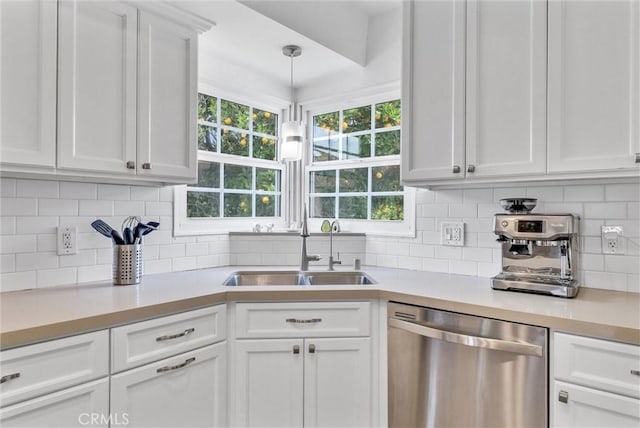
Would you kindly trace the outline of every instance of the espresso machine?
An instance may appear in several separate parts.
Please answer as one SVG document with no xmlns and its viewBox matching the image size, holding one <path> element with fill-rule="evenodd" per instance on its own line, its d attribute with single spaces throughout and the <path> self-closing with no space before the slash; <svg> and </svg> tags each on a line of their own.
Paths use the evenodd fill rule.
<svg viewBox="0 0 640 428">
<path fill-rule="evenodd" d="M 494 215 L 494 231 L 502 248 L 502 272 L 492 279 L 492 289 L 529 292 L 570 298 L 577 295 L 579 288 L 577 277 L 579 266 L 578 247 L 579 225 L 579 217 L 572 214 L 543 214 L 531 213 L 538 200 L 531 198 L 510 198 L 501 200 L 501 206 L 508 212 Z"/>
</svg>

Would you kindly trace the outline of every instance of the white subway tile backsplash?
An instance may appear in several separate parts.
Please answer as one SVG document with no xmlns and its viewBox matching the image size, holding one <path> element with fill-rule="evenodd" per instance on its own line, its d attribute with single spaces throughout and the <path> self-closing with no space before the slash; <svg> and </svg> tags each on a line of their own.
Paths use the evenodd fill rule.
<svg viewBox="0 0 640 428">
<path fill-rule="evenodd" d="M 592 271 L 604 271 L 604 256 L 601 254 L 595 254 L 583 253 L 581 256 L 582 269 L 587 268 Z"/>
<path fill-rule="evenodd" d="M 621 291 L 627 291 L 628 284 L 627 283 L 627 275 L 623 273 L 602 272 L 586 270 L 584 272 L 584 286 L 593 288 L 597 288 Z"/>
<path fill-rule="evenodd" d="M 463 190 L 442 190 L 436 192 L 435 199 L 438 204 L 459 204 L 463 203 Z"/>
<path fill-rule="evenodd" d="M 37 247 L 37 252 L 49 252 L 57 250 L 57 234 L 40 234 L 36 235 Z"/>
<path fill-rule="evenodd" d="M 4 235 L 0 237 L 0 254 L 10 254 L 27 253 L 36 252 L 37 247 L 36 244 L 36 235 Z"/>
<path fill-rule="evenodd" d="M 17 193 L 17 180 L 15 179 L 4 178 L 0 178 L 0 194 L 4 197 L 15 197 Z"/>
<path fill-rule="evenodd" d="M 90 224 L 97 218 L 94 216 L 59 216 L 59 227 L 77 227 L 79 232 L 88 232 L 97 233 Z"/>
<path fill-rule="evenodd" d="M 21 216 L 38 215 L 38 199 L 24 198 L 2 197 L 0 200 L 0 216 Z"/>
<path fill-rule="evenodd" d="M 174 188 L 176 186 L 168 186 L 164 187 L 159 188 L 159 201 L 169 202 L 173 202 Z"/>
<path fill-rule="evenodd" d="M 640 264 L 638 258 L 633 256 L 623 255 L 604 255 L 605 271 L 610 272 L 620 273 L 635 274 L 640 274 Z"/>
<path fill-rule="evenodd" d="M 505 187 L 503 188 L 499 187 L 493 189 L 493 201 L 497 203 L 502 199 L 509 198 L 528 197 L 526 188 L 522 187 Z"/>
<path fill-rule="evenodd" d="M 440 246 L 436 246 L 434 250 L 434 255 L 436 259 L 458 260 L 462 260 L 462 247 Z"/>
<path fill-rule="evenodd" d="M 398 268 L 405 269 L 422 270 L 422 257 L 400 257 L 398 261 Z"/>
<path fill-rule="evenodd" d="M 145 214 L 145 203 L 142 201 L 120 201 L 116 200 L 114 203 L 114 215 L 133 216 L 138 216 L 143 217 Z"/>
<path fill-rule="evenodd" d="M 599 203 L 584 203 L 584 216 L 591 219 L 627 219 L 627 204 L 622 202 L 603 202 Z"/>
<path fill-rule="evenodd" d="M 16 255 L 14 254 L 2 254 L 4 255 L 0 255 L 0 273 L 6 273 L 15 272 L 15 259 Z"/>
<path fill-rule="evenodd" d="M 16 195 L 19 197 L 27 197 L 36 198 L 40 197 L 53 198 L 58 198 L 59 194 L 59 186 L 57 181 L 33 180 L 21 180 L 23 179 L 17 181 Z"/>
<path fill-rule="evenodd" d="M 564 202 L 598 202 L 604 200 L 604 185 L 574 185 L 572 186 L 566 186 L 564 192 Z"/>
<path fill-rule="evenodd" d="M 526 190 L 526 198 L 534 198 L 548 202 L 563 201 L 564 190 L 562 186 L 543 186 L 539 187 L 528 187 Z"/>
<path fill-rule="evenodd" d="M 112 264 L 98 264 L 91 266 L 84 266 L 78 267 L 77 272 L 77 281 L 80 283 L 100 281 L 111 280 L 112 278 Z"/>
<path fill-rule="evenodd" d="M 463 260 L 468 261 L 483 262 L 487 263 L 493 261 L 493 250 L 489 248 L 479 248 L 463 247 L 463 254 L 462 256 Z"/>
<path fill-rule="evenodd" d="M 417 205 L 434 203 L 435 201 L 435 192 L 430 191 L 425 189 L 416 189 L 416 193 L 415 197 Z"/>
<path fill-rule="evenodd" d="M 636 293 L 640 293 L 640 275 L 627 275 L 627 291 Z"/>
<path fill-rule="evenodd" d="M 94 231 L 95 232 L 88 232 L 78 233 L 78 238 L 77 242 L 79 250 L 98 249 L 105 248 L 112 248 L 112 240 Z"/>
<path fill-rule="evenodd" d="M 130 186 L 130 200 L 155 201 L 159 201 L 159 189 L 154 187 Z"/>
<path fill-rule="evenodd" d="M 65 199 L 38 199 L 38 207 L 37 214 L 41 216 L 76 216 L 79 214 L 78 207 L 79 205 L 77 200 Z M 23 214 L 26 215 L 36 215 L 35 214 Z"/>
<path fill-rule="evenodd" d="M 445 273 L 449 273 L 449 261 L 444 259 L 423 259 L 423 270 L 428 271 Z"/>
<path fill-rule="evenodd" d="M 94 249 L 88 250 L 78 251 L 77 254 L 60 256 L 59 259 L 59 267 L 72 267 L 89 266 L 96 265 L 96 250 Z"/>
<path fill-rule="evenodd" d="M 171 202 L 146 202 L 145 214 L 151 216 L 155 215 L 160 216 L 167 215 L 172 215 L 173 211 L 173 206 Z"/>
<path fill-rule="evenodd" d="M 58 268 L 58 257 L 56 253 L 50 252 L 40 252 L 38 253 L 26 253 L 16 254 L 16 271 L 27 271 Z"/>
<path fill-rule="evenodd" d="M 467 275 L 472 276 L 477 276 L 478 269 L 478 265 L 476 262 L 468 261 L 454 261 L 450 260 L 449 272 L 455 274 Z"/>
<path fill-rule="evenodd" d="M 423 216 L 429 218 L 447 218 L 449 211 L 449 206 L 446 204 L 428 204 L 423 206 L 422 213 Z"/>
<path fill-rule="evenodd" d="M 59 217 L 47 216 L 28 216 L 24 217 L 16 217 L 16 234 L 30 234 L 57 233 L 57 229 L 59 222 Z"/>
<path fill-rule="evenodd" d="M 84 216 L 114 216 L 114 201 L 92 200 L 79 200 L 79 215 Z"/>
<path fill-rule="evenodd" d="M 73 284 L 77 282 L 77 268 L 46 269 L 37 271 L 37 288 L 51 287 L 61 285 Z"/>
<path fill-rule="evenodd" d="M 169 245 L 164 245 L 160 247 L 159 254 L 159 259 L 170 259 L 174 258 L 185 257 L 186 253 L 186 244 L 173 244 Z"/>
<path fill-rule="evenodd" d="M 160 259 L 158 260 L 153 260 L 145 261 L 144 264 L 143 271 L 145 275 L 152 274 L 165 273 L 172 272 L 172 259 Z M 144 277 L 142 281 L 144 282 Z"/>
<path fill-rule="evenodd" d="M 10 216 L 0 217 L 0 235 L 11 235 L 16 233 L 16 217 Z"/>
<path fill-rule="evenodd" d="M 98 185 L 93 183 L 73 182 L 60 182 L 59 186 L 59 190 L 60 198 L 65 199 L 97 199 L 97 189 Z"/>
<path fill-rule="evenodd" d="M 197 268 L 197 259 L 194 255 L 190 257 L 183 257 L 173 258 L 172 262 L 173 266 L 172 267 L 173 271 L 177 271 L 192 270 Z"/>
<path fill-rule="evenodd" d="M 130 189 L 128 186 L 116 185 L 102 184 L 98 184 L 97 191 L 97 198 L 101 200 L 126 201 L 130 199 Z"/>
<path fill-rule="evenodd" d="M 36 288 L 36 271 L 29 271 L 27 272 L 22 272 L 6 273 L 0 274 L 0 292 L 6 292 L 31 289 Z"/>
<path fill-rule="evenodd" d="M 205 256 L 197 256 L 196 258 L 196 262 L 197 268 L 208 268 L 213 267 L 222 266 L 219 261 L 219 257 L 216 255 L 207 255 Z"/>
<path fill-rule="evenodd" d="M 200 242 L 198 243 L 194 243 L 186 244 L 186 256 L 200 256 L 209 254 L 209 247 L 208 243 L 204 242 Z"/>
<path fill-rule="evenodd" d="M 640 219 L 640 203 L 636 202 L 629 202 L 628 204 L 628 208 L 627 212 L 629 220 L 630 219 Z"/>
<path fill-rule="evenodd" d="M 435 253 L 434 246 L 421 244 L 411 244 L 410 247 L 410 253 L 409 253 L 411 257 L 428 258 L 433 258 Z"/>
<path fill-rule="evenodd" d="M 640 201 L 640 189 L 638 185 L 634 184 L 609 184 L 605 186 L 605 201 L 616 201 L 635 202 Z"/>
<path fill-rule="evenodd" d="M 477 205 L 472 203 L 466 204 L 453 204 L 449 205 L 449 217 L 457 218 L 468 217 L 473 218 L 478 216 L 478 209 Z"/>
</svg>

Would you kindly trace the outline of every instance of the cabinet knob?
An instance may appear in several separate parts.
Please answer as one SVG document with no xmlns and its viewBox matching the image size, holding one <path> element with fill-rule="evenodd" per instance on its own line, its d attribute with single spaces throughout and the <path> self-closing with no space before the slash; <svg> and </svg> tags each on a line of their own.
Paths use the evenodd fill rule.
<svg viewBox="0 0 640 428">
<path fill-rule="evenodd" d="M 314 344 L 310 344 L 309 347 L 309 353 L 314 354 L 316 350 L 316 346 Z"/>
<path fill-rule="evenodd" d="M 559 393 L 558 400 L 563 403 L 568 403 L 569 399 L 569 395 L 567 391 L 561 390 Z"/>
<path fill-rule="evenodd" d="M 461 169 L 459 165 L 454 165 L 452 169 L 452 172 L 455 173 L 460 173 L 461 171 Z"/>
<path fill-rule="evenodd" d="M 631 369 L 630 372 L 633 375 L 640 376 L 640 370 Z"/>
<path fill-rule="evenodd" d="M 635 153 L 635 163 L 640 163 L 640 153 Z"/>
<path fill-rule="evenodd" d="M 152 168 L 152 164 L 150 163 L 143 163 L 142 168 L 147 170 L 151 170 Z"/>
<path fill-rule="evenodd" d="M 475 172 L 475 165 L 470 164 L 467 168 L 467 172 L 471 173 Z"/>
<path fill-rule="evenodd" d="M 126 164 L 126 168 L 129 169 L 135 169 L 135 162 L 133 161 L 127 161 Z"/>
<path fill-rule="evenodd" d="M 299 354 L 300 352 L 300 346 L 298 345 L 294 345 L 293 348 L 293 354 Z"/>
</svg>

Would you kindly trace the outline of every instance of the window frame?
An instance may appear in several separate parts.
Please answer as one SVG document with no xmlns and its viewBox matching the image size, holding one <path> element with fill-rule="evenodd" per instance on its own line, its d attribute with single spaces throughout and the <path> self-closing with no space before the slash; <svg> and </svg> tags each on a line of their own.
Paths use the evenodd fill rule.
<svg viewBox="0 0 640 428">
<path fill-rule="evenodd" d="M 264 224 L 273 223 L 275 229 L 286 229 L 285 213 L 287 212 L 289 187 L 287 180 L 287 165 L 279 161 L 277 157 L 274 161 L 250 157 L 237 156 L 218 152 L 210 152 L 197 150 L 197 160 L 258 168 L 275 169 L 280 171 L 280 216 L 274 217 L 201 217 L 195 218 L 187 217 L 187 192 L 193 186 L 179 185 L 174 187 L 174 236 L 225 234 L 231 231 L 251 231 L 256 223 Z M 266 111 L 277 112 L 278 116 L 277 127 L 278 132 L 276 144 L 279 144 L 281 124 L 289 105 L 288 101 L 263 95 L 241 94 L 224 90 L 201 82 L 198 89 L 198 93 L 216 97 L 219 103 L 222 99 Z M 263 194 L 255 191 L 255 179 L 251 190 L 241 191 L 242 190 L 227 192 L 235 194 Z M 224 190 L 220 188 L 221 192 L 213 192 L 221 195 Z M 221 139 L 218 144 L 222 144 Z"/>
<path fill-rule="evenodd" d="M 309 206 L 311 202 L 310 181 L 312 172 L 328 170 L 347 169 L 394 165 L 401 165 L 401 154 L 377 157 L 333 160 L 329 161 L 313 162 L 313 119 L 316 115 L 370 105 L 401 99 L 400 89 L 395 85 L 386 85 L 357 92 L 305 104 L 305 118 L 308 125 L 305 156 L 303 184 L 304 188 L 304 199 Z M 415 237 L 415 188 L 403 186 L 403 192 L 404 220 L 348 219 L 339 219 L 342 231 L 358 232 L 373 236 Z M 309 227 L 313 230 L 319 230 L 323 219 L 309 217 Z M 371 181 L 366 192 L 358 192 L 358 194 L 372 198 Z M 377 132 L 373 126 L 369 132 Z M 337 188 L 334 195 L 340 195 Z M 380 192 L 380 196 L 385 196 L 385 192 Z M 371 212 L 366 213 L 370 216 Z"/>
</svg>

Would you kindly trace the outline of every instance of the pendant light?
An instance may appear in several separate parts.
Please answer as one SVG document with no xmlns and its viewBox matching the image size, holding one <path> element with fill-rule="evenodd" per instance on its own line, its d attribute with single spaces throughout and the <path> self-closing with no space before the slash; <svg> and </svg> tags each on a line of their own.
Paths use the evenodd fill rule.
<svg viewBox="0 0 640 428">
<path fill-rule="evenodd" d="M 302 121 L 296 120 L 297 110 L 294 98 L 293 75 L 293 58 L 300 56 L 302 51 L 301 47 L 294 45 L 288 45 L 282 48 L 283 54 L 290 58 L 291 63 L 290 68 L 290 77 L 291 105 L 289 111 L 289 121 L 283 123 L 281 131 L 280 158 L 283 161 L 295 161 L 302 159 L 302 148 L 304 141 L 305 130 Z"/>
</svg>

